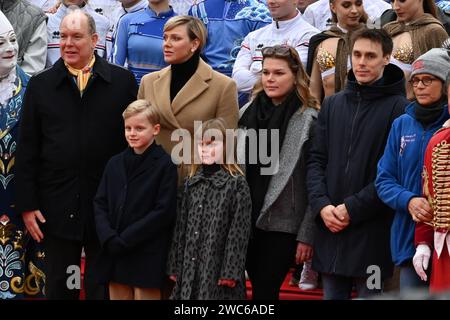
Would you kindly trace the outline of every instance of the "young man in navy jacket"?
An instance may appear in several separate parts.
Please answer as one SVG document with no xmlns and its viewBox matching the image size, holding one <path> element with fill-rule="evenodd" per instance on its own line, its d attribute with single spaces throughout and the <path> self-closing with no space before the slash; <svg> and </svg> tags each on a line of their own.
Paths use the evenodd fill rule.
<svg viewBox="0 0 450 320">
<path fill-rule="evenodd" d="M 316 239 L 314 245 L 313 269 L 322 274 L 325 299 L 350 299 L 353 283 L 361 297 L 381 291 L 381 281 L 392 275 L 392 266 L 389 245 L 389 234 L 392 217 L 392 211 L 378 198 L 374 183 L 377 171 L 377 163 L 383 152 L 391 125 L 395 118 L 402 114 L 406 105 L 404 76 L 400 68 L 388 63 L 393 46 L 392 40 L 384 30 L 369 29 L 360 31 L 354 35 L 352 53 L 352 69 L 349 73 L 346 88 L 342 91 L 324 100 L 313 137 L 312 148 L 308 162 L 307 182 L 312 212 L 315 216 L 318 228 Z M 372 275 L 374 269 L 379 279 L 368 284 L 367 278 Z"/>
</svg>

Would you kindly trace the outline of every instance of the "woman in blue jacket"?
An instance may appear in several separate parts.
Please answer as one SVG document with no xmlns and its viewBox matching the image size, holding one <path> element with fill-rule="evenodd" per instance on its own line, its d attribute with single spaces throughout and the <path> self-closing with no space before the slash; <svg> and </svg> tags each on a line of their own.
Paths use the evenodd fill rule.
<svg viewBox="0 0 450 320">
<path fill-rule="evenodd" d="M 447 98 L 444 92 L 444 84 L 450 65 L 450 58 L 446 49 L 434 48 L 419 57 L 412 65 L 413 69 L 410 80 L 416 99 L 406 107 L 406 113 L 394 121 L 388 139 L 384 154 L 378 164 L 378 171 L 375 184 L 380 199 L 396 211 L 391 229 L 391 250 L 393 261 L 400 269 L 400 289 L 403 290 L 424 285 L 413 269 L 412 260 L 415 252 L 414 241 L 415 220 L 427 220 L 431 219 L 432 210 L 425 198 L 422 198 L 421 175 L 425 150 L 431 137 L 449 117 L 446 105 Z"/>
<path fill-rule="evenodd" d="M 111 59 L 113 63 L 127 67 L 135 76 L 137 83 L 140 84 L 142 77 L 148 73 L 158 71 L 167 66 L 163 54 L 163 27 L 168 20 L 176 14 L 171 7 L 168 0 L 164 0 L 156 2 L 149 0 L 149 4 L 145 9 L 130 13 L 122 17 L 118 24 L 113 51 Z"/>
</svg>

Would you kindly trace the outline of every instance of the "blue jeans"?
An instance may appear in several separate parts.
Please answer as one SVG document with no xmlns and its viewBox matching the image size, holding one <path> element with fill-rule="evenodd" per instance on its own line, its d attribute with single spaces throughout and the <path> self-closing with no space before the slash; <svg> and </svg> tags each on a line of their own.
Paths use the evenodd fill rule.
<svg viewBox="0 0 450 320">
<path fill-rule="evenodd" d="M 426 289 L 428 286 L 428 282 L 422 281 L 415 271 L 412 261 L 409 261 L 404 263 L 399 267 L 400 271 L 400 292 L 404 292 L 413 289 Z M 431 270 L 429 266 L 427 271 Z M 430 263 L 431 266 L 431 260 Z"/>
<path fill-rule="evenodd" d="M 341 276 L 333 274 L 322 274 L 322 280 L 324 295 L 324 300 L 346 300 L 351 299 L 353 284 L 355 287 L 359 298 L 366 298 L 372 295 L 381 293 L 381 289 L 369 289 L 366 282 L 368 278 L 357 278 Z"/>
</svg>

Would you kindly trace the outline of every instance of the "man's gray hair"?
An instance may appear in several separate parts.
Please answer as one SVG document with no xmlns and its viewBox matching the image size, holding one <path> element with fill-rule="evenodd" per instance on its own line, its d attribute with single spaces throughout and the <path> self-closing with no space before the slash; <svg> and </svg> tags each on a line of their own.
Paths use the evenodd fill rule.
<svg viewBox="0 0 450 320">
<path fill-rule="evenodd" d="M 94 18 L 88 13 L 82 10 L 77 6 L 76 5 L 72 5 L 68 7 L 67 13 L 65 17 L 63 19 L 69 15 L 74 14 L 80 14 L 84 15 L 87 19 L 88 23 L 88 31 L 90 35 L 96 33 L 96 26 Z"/>
</svg>

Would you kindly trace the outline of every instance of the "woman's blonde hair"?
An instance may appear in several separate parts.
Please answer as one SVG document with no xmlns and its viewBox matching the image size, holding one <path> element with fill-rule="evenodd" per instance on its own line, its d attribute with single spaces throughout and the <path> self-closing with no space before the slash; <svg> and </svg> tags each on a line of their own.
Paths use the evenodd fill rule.
<svg viewBox="0 0 450 320">
<path fill-rule="evenodd" d="M 295 76 L 295 87 L 296 93 L 302 104 L 302 112 L 306 107 L 310 107 L 319 110 L 320 106 L 318 101 L 312 94 L 309 87 L 309 78 L 304 69 L 297 51 L 293 48 L 289 46 L 279 45 L 271 47 L 265 47 L 262 51 L 263 59 L 262 63 L 264 68 L 264 61 L 268 58 L 272 58 L 286 61 L 290 69 Z M 254 99 L 259 93 L 263 91 L 262 79 L 259 79 L 255 85 L 252 94 L 252 99 Z"/>
<path fill-rule="evenodd" d="M 197 18 L 190 16 L 184 15 L 179 16 L 175 16 L 169 19 L 164 25 L 163 32 L 169 31 L 177 27 L 182 25 L 186 25 L 188 35 L 191 41 L 198 39 L 199 41 L 199 46 L 197 50 L 199 53 L 206 43 L 207 39 L 207 31 L 202 21 Z"/>
<path fill-rule="evenodd" d="M 224 163 L 220 164 L 223 169 L 233 176 L 244 175 L 242 170 L 237 163 L 236 152 L 236 144 L 235 135 L 232 135 L 234 147 L 232 151 L 233 163 L 229 163 L 224 159 L 229 160 L 229 156 L 227 153 L 227 146 L 226 142 L 228 137 L 226 133 L 226 123 L 224 119 L 220 118 L 215 118 L 205 121 L 195 134 L 199 138 L 195 140 L 202 141 L 205 137 L 205 132 L 209 130 L 218 130 L 221 134 L 223 141 L 223 151 L 222 158 Z M 194 160 L 194 163 L 190 167 L 189 177 L 194 176 L 197 172 L 201 164 L 197 164 Z M 194 152 L 197 154 L 198 151 L 197 146 L 194 146 Z"/>
<path fill-rule="evenodd" d="M 141 99 L 135 101 L 128 105 L 128 106 L 122 114 L 124 121 L 132 116 L 139 114 L 143 114 L 153 126 L 159 124 L 160 124 L 160 116 L 158 111 L 156 107 L 151 105 L 148 101 Z"/>
</svg>

